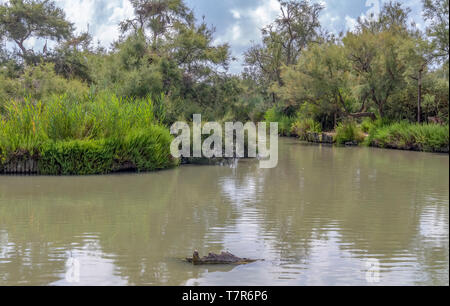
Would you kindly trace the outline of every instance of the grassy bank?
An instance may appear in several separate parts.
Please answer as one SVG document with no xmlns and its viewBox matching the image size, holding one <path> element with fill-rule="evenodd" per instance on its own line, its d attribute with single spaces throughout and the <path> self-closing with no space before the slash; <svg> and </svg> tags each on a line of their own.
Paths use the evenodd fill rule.
<svg viewBox="0 0 450 306">
<path fill-rule="evenodd" d="M 409 150 L 416 151 L 449 153 L 449 126 L 436 124 L 418 124 L 406 122 L 392 122 L 380 119 L 373 121 L 370 119 L 366 119 L 359 123 L 356 120 L 348 119 L 342 121 L 331 134 L 335 143 L 341 145 L 349 143 L 389 149 Z M 316 140 L 312 141 L 309 136 L 312 134 L 320 134 L 323 132 L 321 124 L 310 118 L 306 118 L 299 113 L 294 117 L 288 117 L 276 111 L 275 109 L 271 109 L 266 114 L 266 121 L 278 122 L 280 127 L 279 132 L 281 136 L 292 136 L 304 141 L 318 142 Z"/>
<path fill-rule="evenodd" d="M 75 175 L 104 174 L 123 170 L 148 171 L 169 168 L 179 163 L 170 155 L 170 145 L 172 138 L 167 128 L 159 124 L 154 115 L 151 99 L 123 99 L 107 93 L 79 98 L 71 98 L 67 96 L 56 96 L 37 102 L 27 98 L 23 101 L 14 101 L 7 104 L 1 117 L 0 128 L 0 172 L 6 171 L 11 165 L 23 163 L 30 159 L 37 163 L 37 173 L 53 175 Z"/>
<path fill-rule="evenodd" d="M 392 149 L 409 150 L 431 152 L 449 153 L 449 125 L 444 126 L 433 124 L 425 124 L 421 125 L 417 124 L 412 124 L 405 122 L 391 124 L 379 126 L 375 125 L 370 129 L 368 138 L 366 139 L 366 143 L 371 146 L 376 147 Z"/>
</svg>

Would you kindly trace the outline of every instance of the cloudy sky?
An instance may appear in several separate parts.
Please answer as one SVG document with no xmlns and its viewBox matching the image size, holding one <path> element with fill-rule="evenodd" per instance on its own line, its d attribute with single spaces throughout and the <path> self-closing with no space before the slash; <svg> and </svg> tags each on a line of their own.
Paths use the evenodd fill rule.
<svg viewBox="0 0 450 306">
<path fill-rule="evenodd" d="M 207 23 L 216 26 L 216 43 L 227 42 L 231 44 L 233 55 L 239 59 L 231 67 L 231 72 L 240 72 L 242 53 L 254 42 L 260 42 L 260 29 L 271 22 L 279 14 L 279 5 L 277 0 L 185 0 L 188 6 L 194 9 L 198 19 L 205 15 Z M 57 4 L 65 10 L 68 19 L 74 23 L 78 30 L 86 30 L 88 23 L 91 34 L 106 47 L 119 36 L 118 25 L 120 21 L 132 16 L 133 10 L 128 0 L 56 0 Z M 337 33 L 351 29 L 355 24 L 358 17 L 377 11 L 385 0 L 311 0 L 322 4 L 326 7 L 321 16 L 322 25 L 330 31 Z M 421 14 L 422 5 L 420 0 L 400 0 L 413 10 L 412 18 L 420 27 L 424 26 Z M 37 43 L 31 39 L 28 43 L 30 47 Z"/>
</svg>

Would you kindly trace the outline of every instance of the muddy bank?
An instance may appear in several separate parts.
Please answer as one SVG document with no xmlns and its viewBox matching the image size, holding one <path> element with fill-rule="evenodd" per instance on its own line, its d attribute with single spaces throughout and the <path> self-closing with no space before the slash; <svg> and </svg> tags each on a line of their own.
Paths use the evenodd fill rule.
<svg viewBox="0 0 450 306">
<path fill-rule="evenodd" d="M 335 143 L 334 136 L 334 134 L 332 133 L 313 133 L 309 132 L 311 133 L 307 133 L 306 138 L 305 140 L 312 143 L 316 143 L 331 144 Z"/>
</svg>

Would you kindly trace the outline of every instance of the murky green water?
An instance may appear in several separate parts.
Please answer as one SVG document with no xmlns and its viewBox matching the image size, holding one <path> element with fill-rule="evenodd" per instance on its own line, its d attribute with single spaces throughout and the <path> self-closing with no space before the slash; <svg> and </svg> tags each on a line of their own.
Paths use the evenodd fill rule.
<svg viewBox="0 0 450 306">
<path fill-rule="evenodd" d="M 280 164 L 275 170 L 259 170 L 257 161 L 241 161 L 237 167 L 189 166 L 157 173 L 86 177 L 0 177 L 0 285 L 449 285 L 449 156 L 443 155 L 359 148 L 336 148 L 304 145 L 291 138 L 280 142 Z M 201 252 L 229 250 L 237 256 L 267 259 L 263 262 L 237 267 L 195 267 L 180 261 L 195 249 Z M 379 274 L 368 274 L 368 263 L 379 264 Z"/>
</svg>

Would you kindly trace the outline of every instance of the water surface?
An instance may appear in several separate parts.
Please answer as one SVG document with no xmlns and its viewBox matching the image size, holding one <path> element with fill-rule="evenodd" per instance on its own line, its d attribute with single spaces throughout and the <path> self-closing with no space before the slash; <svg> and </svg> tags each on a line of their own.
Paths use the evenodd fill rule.
<svg viewBox="0 0 450 306">
<path fill-rule="evenodd" d="M 302 144 L 293 139 L 285 139 L 280 142 L 280 162 L 276 169 L 260 170 L 257 161 L 240 161 L 236 168 L 213 166 L 184 166 L 177 169 L 155 173 L 81 177 L 50 177 L 0 176 L 0 285 L 449 285 L 449 156 L 444 155 L 363 148 L 337 148 Z M 203 253 L 227 250 L 241 257 L 262 258 L 266 261 L 238 267 L 194 267 L 180 260 L 191 254 L 195 248 Z M 379 263 L 379 273 L 375 279 L 370 277 L 368 263 Z"/>
</svg>

